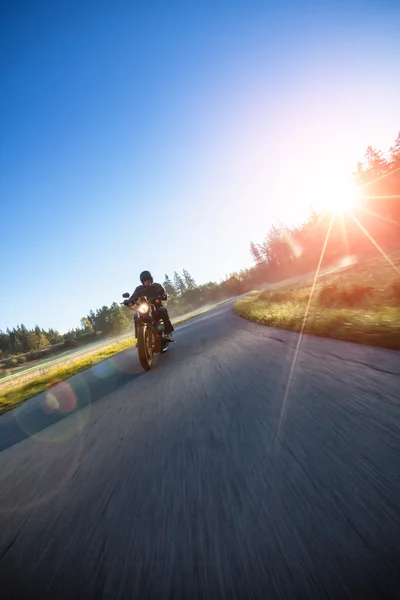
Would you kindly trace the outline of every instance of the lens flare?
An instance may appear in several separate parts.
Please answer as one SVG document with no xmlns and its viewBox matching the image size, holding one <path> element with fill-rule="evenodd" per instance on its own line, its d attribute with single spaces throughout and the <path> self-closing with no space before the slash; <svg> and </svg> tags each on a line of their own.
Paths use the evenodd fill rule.
<svg viewBox="0 0 400 600">
<path fill-rule="evenodd" d="M 109 359 L 96 364 L 93 367 L 93 372 L 95 376 L 101 379 L 105 379 L 116 373 L 117 369 L 111 359 Z"/>
<path fill-rule="evenodd" d="M 23 404 L 15 410 L 14 415 L 15 423 L 26 436 L 45 443 L 62 443 L 78 432 L 81 432 L 89 416 L 89 411 L 81 409 L 90 408 L 91 402 L 91 393 L 84 376 L 78 373 L 71 382 L 65 381 L 59 382 L 29 402 Z M 58 426 L 59 421 L 63 421 L 63 426 Z"/>
<path fill-rule="evenodd" d="M 295 257 L 298 258 L 301 256 L 303 250 L 301 246 L 293 237 L 290 233 L 285 233 L 283 236 L 284 241 L 288 244 L 292 251 Z"/>
<path fill-rule="evenodd" d="M 75 409 L 77 404 L 77 399 L 75 394 L 70 386 L 67 382 L 60 382 L 56 386 L 52 387 L 50 392 L 46 392 L 44 401 L 43 402 L 43 409 L 46 414 L 50 414 L 56 411 L 62 414 L 72 413 Z"/>
</svg>

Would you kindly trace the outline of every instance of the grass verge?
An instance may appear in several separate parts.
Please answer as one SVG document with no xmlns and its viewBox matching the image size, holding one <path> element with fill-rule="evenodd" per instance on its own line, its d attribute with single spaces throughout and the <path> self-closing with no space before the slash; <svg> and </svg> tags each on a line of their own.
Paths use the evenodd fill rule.
<svg viewBox="0 0 400 600">
<path fill-rule="evenodd" d="M 26 400 L 48 389 L 61 381 L 63 381 L 96 364 L 134 345 L 136 341 L 133 337 L 116 343 L 94 352 L 90 355 L 82 358 L 79 357 L 71 359 L 69 363 L 62 366 L 49 367 L 48 371 L 39 375 L 33 375 L 32 379 L 23 383 L 18 383 L 18 379 L 9 384 L 8 388 L 0 394 L 0 414 L 8 411 L 16 407 Z M 173 319 L 174 326 L 209 311 L 214 306 L 212 306 L 189 315 L 180 317 Z"/>
<path fill-rule="evenodd" d="M 312 294 L 312 282 L 308 281 L 261 292 L 244 297 L 235 304 L 233 309 L 234 313 L 248 320 L 265 325 L 300 333 L 304 322 L 304 333 L 368 345 L 400 350 L 400 251 L 389 256 L 390 262 L 383 257 L 357 263 L 339 271 L 319 277 Z M 308 313 L 306 318 L 307 306 L 311 296 Z"/>
<path fill-rule="evenodd" d="M 49 371 L 25 383 L 21 384 L 16 383 L 0 395 L 0 414 L 14 408 L 27 399 L 76 374 L 130 347 L 135 343 L 135 339 L 128 339 L 109 346 L 89 356 L 72 360 L 70 364 L 59 367 L 50 368 Z"/>
</svg>

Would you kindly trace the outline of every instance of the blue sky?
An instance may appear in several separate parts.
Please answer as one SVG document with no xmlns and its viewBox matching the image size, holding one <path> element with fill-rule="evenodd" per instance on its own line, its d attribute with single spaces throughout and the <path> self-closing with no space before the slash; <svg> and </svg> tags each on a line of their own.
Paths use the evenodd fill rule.
<svg viewBox="0 0 400 600">
<path fill-rule="evenodd" d="M 299 192 L 298 179 L 311 180 L 316 171 L 329 188 L 334 174 L 349 175 L 369 143 L 386 150 L 400 129 L 400 2 L 344 0 L 270 2 L 201 0 L 193 1 L 5 0 L 0 7 L 1 104 L 2 128 L 0 152 L 0 215 L 2 254 L 0 309 L 0 330 L 19 324 L 57 327 L 62 333 L 75 326 L 88 311 L 120 299 L 121 292 L 134 290 L 140 270 L 150 268 L 156 280 L 187 268 L 199 283 L 223 278 L 229 272 L 250 265 L 249 241 L 261 241 L 271 223 L 279 218 L 288 222 L 307 214 L 307 189 Z"/>
</svg>

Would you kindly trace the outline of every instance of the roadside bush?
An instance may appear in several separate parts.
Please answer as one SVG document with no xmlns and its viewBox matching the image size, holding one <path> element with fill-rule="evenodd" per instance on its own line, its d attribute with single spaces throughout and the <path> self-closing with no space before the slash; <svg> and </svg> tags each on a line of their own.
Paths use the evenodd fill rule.
<svg viewBox="0 0 400 600">
<path fill-rule="evenodd" d="M 259 299 L 270 302 L 293 302 L 298 304 L 301 303 L 308 303 L 309 299 L 310 292 L 308 289 L 300 288 L 292 288 L 284 292 L 264 291 L 259 295 Z"/>
<path fill-rule="evenodd" d="M 291 289 L 289 292 L 284 292 L 274 293 L 270 291 L 265 291 L 260 293 L 259 298 L 266 301 L 273 302 L 280 302 L 293 300 L 293 297 Z"/>
<path fill-rule="evenodd" d="M 360 284 L 356 284 L 346 287 L 341 287 L 336 283 L 332 283 L 322 289 L 318 296 L 317 303 L 321 306 L 332 308 L 333 307 L 347 307 L 351 308 L 356 307 L 362 307 L 368 305 L 370 302 L 373 291 L 371 287 Z"/>
<path fill-rule="evenodd" d="M 63 347 L 66 348 L 72 348 L 77 346 L 77 344 L 75 340 L 73 339 L 66 339 L 63 344 Z"/>
<path fill-rule="evenodd" d="M 399 306 L 400 304 L 400 280 L 392 282 L 391 291 L 393 299 Z"/>
<path fill-rule="evenodd" d="M 69 342 L 71 341 L 75 344 L 80 345 L 84 345 L 98 340 L 101 336 L 99 336 L 95 333 L 85 333 L 87 334 L 83 334 L 77 339 L 79 340 L 66 340 L 66 342 L 64 342 L 64 346 L 65 346 L 67 341 Z"/>
<path fill-rule="evenodd" d="M 9 358 L 5 363 L 5 367 L 7 368 L 11 368 L 16 366 L 18 365 L 18 361 L 17 358 Z"/>
</svg>

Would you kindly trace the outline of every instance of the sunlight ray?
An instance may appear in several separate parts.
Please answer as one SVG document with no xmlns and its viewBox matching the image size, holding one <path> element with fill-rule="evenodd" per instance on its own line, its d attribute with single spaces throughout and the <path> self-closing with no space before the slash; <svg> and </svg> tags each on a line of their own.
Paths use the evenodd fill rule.
<svg viewBox="0 0 400 600">
<path fill-rule="evenodd" d="M 400 276 L 400 271 L 385 252 L 383 250 L 379 245 L 368 232 L 354 215 L 351 215 L 353 219 L 363 232 L 388 262 L 396 271 Z"/>
<path fill-rule="evenodd" d="M 378 182 L 386 178 L 390 175 L 392 175 L 397 172 L 400 171 L 400 167 L 399 167 L 395 169 L 387 172 L 378 177 L 371 181 L 365 183 L 360 186 L 359 185 L 360 189 L 363 189 L 368 186 Z"/>
<path fill-rule="evenodd" d="M 283 423 L 287 408 L 287 402 L 296 365 L 300 347 L 309 311 L 316 284 L 327 245 L 332 227 L 333 221 L 333 215 L 331 218 L 329 227 L 327 232 L 317 268 L 309 298 L 306 310 L 294 355 L 285 392 L 280 415 L 276 437 L 276 442 L 278 442 L 280 431 Z"/>
<path fill-rule="evenodd" d="M 361 206 L 357 208 L 358 209 L 368 213 L 380 219 L 390 223 L 396 225 L 400 227 L 400 223 L 377 213 L 365 207 Z"/>
<path fill-rule="evenodd" d="M 343 214 L 340 214 L 341 224 L 342 234 L 344 242 L 345 242 L 346 250 L 347 255 L 351 254 L 350 253 L 348 238 L 345 221 L 344 220 Z"/>
</svg>

